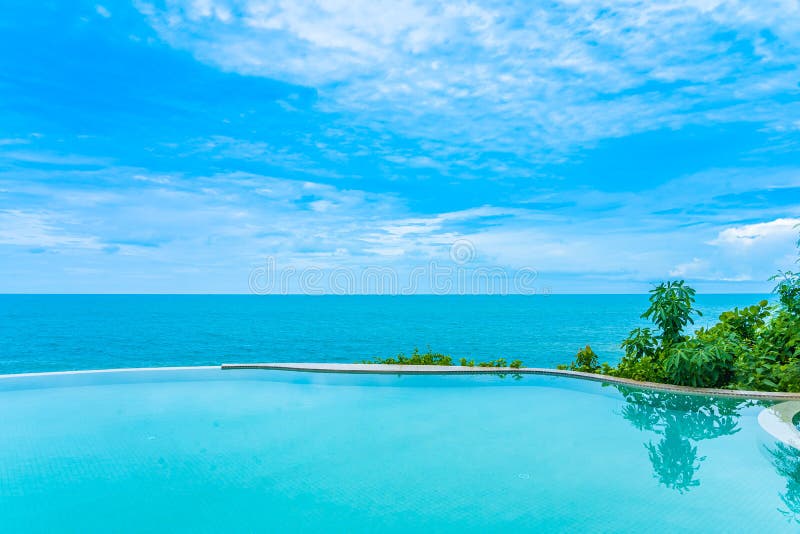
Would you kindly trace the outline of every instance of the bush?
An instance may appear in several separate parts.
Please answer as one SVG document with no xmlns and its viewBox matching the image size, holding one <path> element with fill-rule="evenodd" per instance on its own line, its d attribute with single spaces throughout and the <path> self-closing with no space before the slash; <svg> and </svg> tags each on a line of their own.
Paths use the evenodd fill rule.
<svg viewBox="0 0 800 534">
<path fill-rule="evenodd" d="M 663 366 L 660 361 L 658 353 L 658 341 L 649 328 L 636 328 L 630 332 L 628 337 L 622 342 L 621 347 L 625 350 L 625 355 L 616 368 L 608 368 L 606 373 L 612 376 L 642 381 L 659 382 L 664 380 Z"/>
<path fill-rule="evenodd" d="M 643 357 L 655 357 L 658 346 L 658 342 L 656 338 L 653 334 L 650 328 L 636 328 L 630 332 L 628 337 L 621 343 L 621 347 L 625 352 L 625 358 L 631 361 L 635 362 L 639 360 Z"/>
<path fill-rule="evenodd" d="M 795 360 L 791 363 L 778 367 L 779 375 L 778 390 L 788 392 L 800 392 L 800 361 Z"/>
<path fill-rule="evenodd" d="M 561 365 L 557 366 L 558 369 L 569 370 L 593 373 L 597 372 L 600 368 L 597 356 L 588 344 L 586 347 L 578 351 L 574 361 L 568 365 Z"/>
<path fill-rule="evenodd" d="M 788 312 L 794 315 L 800 315 L 800 273 L 789 271 L 785 272 L 779 271 L 777 275 L 773 276 L 770 280 L 778 280 L 779 282 L 776 286 L 773 291 L 777 294 L 782 305 Z M 800 242 L 797 243 L 800 247 Z"/>
<path fill-rule="evenodd" d="M 666 378 L 663 367 L 659 359 L 653 356 L 643 356 L 636 360 L 625 358 L 622 359 L 616 368 L 609 367 L 606 373 L 607 375 L 647 382 L 665 382 Z"/>
<path fill-rule="evenodd" d="M 770 313 L 768 306 L 768 301 L 762 300 L 758 304 L 740 309 L 735 307 L 733 310 L 722 313 L 719 318 L 722 326 L 739 337 L 743 340 L 754 341 L 758 332 L 765 324 L 766 319 Z"/>
<path fill-rule="evenodd" d="M 393 358 L 392 357 L 384 359 L 376 358 L 373 361 L 365 360 L 360 363 L 371 364 L 406 365 L 433 365 L 448 366 L 453 365 L 451 356 L 438 353 L 434 353 L 429 349 L 424 353 L 420 353 L 416 347 L 409 358 L 402 353 Z"/>
<path fill-rule="evenodd" d="M 759 353 L 769 362 L 785 364 L 800 358 L 800 318 L 786 310 L 781 310 L 772 319 L 757 339 L 754 345 Z"/>
<path fill-rule="evenodd" d="M 406 365 L 428 365 L 451 366 L 454 364 L 451 356 L 439 353 L 432 352 L 430 348 L 424 353 L 420 353 L 416 347 L 411 355 L 407 357 L 402 352 L 396 356 L 383 359 L 377 358 L 370 360 L 364 360 L 360 363 L 369 364 Z M 476 363 L 474 360 L 468 360 L 462 357 L 459 364 L 462 366 L 475 367 L 473 366 L 484 367 L 513 368 L 518 369 L 522 367 L 522 360 L 513 360 L 509 365 L 504 357 L 496 360 L 490 360 Z"/>
<path fill-rule="evenodd" d="M 508 362 L 503 358 L 495 360 L 491 360 L 483 362 L 480 362 L 476 365 L 479 367 L 506 367 Z"/>
<path fill-rule="evenodd" d="M 722 387 L 728 385 L 734 377 L 734 362 L 737 350 L 736 339 L 731 336 L 703 336 L 702 332 L 691 340 L 685 341 L 671 348 L 664 360 L 664 372 L 668 380 L 672 383 L 678 385 L 697 387 Z"/>
</svg>

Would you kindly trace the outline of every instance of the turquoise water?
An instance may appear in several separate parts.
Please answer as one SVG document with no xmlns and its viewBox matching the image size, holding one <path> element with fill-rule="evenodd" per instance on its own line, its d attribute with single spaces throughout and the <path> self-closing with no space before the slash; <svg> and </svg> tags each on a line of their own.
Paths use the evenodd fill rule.
<svg viewBox="0 0 800 534">
<path fill-rule="evenodd" d="M 291 531 L 330 532 L 514 532 L 518 531 L 623 532 L 797 532 L 800 513 L 800 451 L 777 445 L 756 423 L 760 407 L 753 403 L 632 390 L 567 378 L 526 376 L 519 380 L 489 376 L 379 376 L 203 369 L 199 370 L 127 372 L 0 378 L 0 523 L 4 532 L 287 532 Z"/>
<path fill-rule="evenodd" d="M 203 365 L 225 362 L 286 361 L 352 362 L 377 356 L 385 357 L 427 346 L 460 357 L 487 359 L 521 359 L 529 366 L 551 366 L 571 360 L 578 349 L 589 342 L 603 360 L 614 362 L 620 357 L 619 344 L 630 329 L 643 323 L 639 316 L 647 306 L 646 295 L 455 296 L 278 296 L 230 295 L 179 296 L 161 295 L 74 295 L 0 295 L 0 374 L 75 369 Z M 755 295 L 700 295 L 698 305 L 706 314 L 697 324 L 706 324 L 730 307 L 751 304 L 764 297 Z"/>
</svg>

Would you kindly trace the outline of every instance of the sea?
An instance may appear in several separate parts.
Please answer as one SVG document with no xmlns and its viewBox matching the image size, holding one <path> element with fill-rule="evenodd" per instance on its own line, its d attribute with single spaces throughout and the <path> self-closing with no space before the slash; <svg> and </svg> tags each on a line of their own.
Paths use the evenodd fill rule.
<svg viewBox="0 0 800 534">
<path fill-rule="evenodd" d="M 316 362 L 349 363 L 410 353 L 416 348 L 450 354 L 455 359 L 520 359 L 528 367 L 550 367 L 570 361 L 578 349 L 590 344 L 603 362 L 616 363 L 622 355 L 620 343 L 632 328 L 649 324 L 640 316 L 648 305 L 648 295 L 548 295 L 376 295 L 320 296 L 298 295 L 0 295 L 0 374 L 116 368 L 215 365 L 223 363 L 264 362 Z M 695 327 L 712 325 L 724 310 L 749 305 L 769 296 L 742 294 L 698 295 L 697 306 L 704 315 L 696 319 Z"/>
</svg>

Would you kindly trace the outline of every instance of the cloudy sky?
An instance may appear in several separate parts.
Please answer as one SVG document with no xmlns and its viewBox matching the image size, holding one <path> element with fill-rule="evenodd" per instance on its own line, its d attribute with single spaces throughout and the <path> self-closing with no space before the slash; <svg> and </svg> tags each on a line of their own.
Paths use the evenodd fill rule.
<svg viewBox="0 0 800 534">
<path fill-rule="evenodd" d="M 0 292 L 248 292 L 254 270 L 271 259 L 279 269 L 359 270 L 376 267 L 407 273 L 421 266 L 454 262 L 452 243 L 469 243 L 468 267 L 536 270 L 538 288 L 554 292 L 640 292 L 661 279 L 684 278 L 708 292 L 758 292 L 770 289 L 769 274 L 793 266 L 800 211 L 800 6 L 797 1 L 635 0 L 596 2 L 592 0 L 431 2 L 211 0 L 177 1 L 29 2 L 5 1 L 0 30 Z"/>
</svg>

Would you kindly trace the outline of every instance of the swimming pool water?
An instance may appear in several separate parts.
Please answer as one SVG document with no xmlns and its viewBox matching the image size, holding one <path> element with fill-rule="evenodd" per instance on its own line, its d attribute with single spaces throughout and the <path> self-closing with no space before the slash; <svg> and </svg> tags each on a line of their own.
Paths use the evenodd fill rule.
<svg viewBox="0 0 800 534">
<path fill-rule="evenodd" d="M 3 531 L 138 532 L 300 531 L 339 532 L 387 531 L 492 532 L 535 530 L 604 532 L 746 531 L 797 532 L 800 515 L 800 451 L 778 444 L 757 425 L 756 417 L 762 407 L 752 402 L 631 389 L 574 379 L 538 376 L 384 376 L 265 371 L 228 371 L 196 369 L 23 376 L 0 378 L 0 521 Z"/>
</svg>

